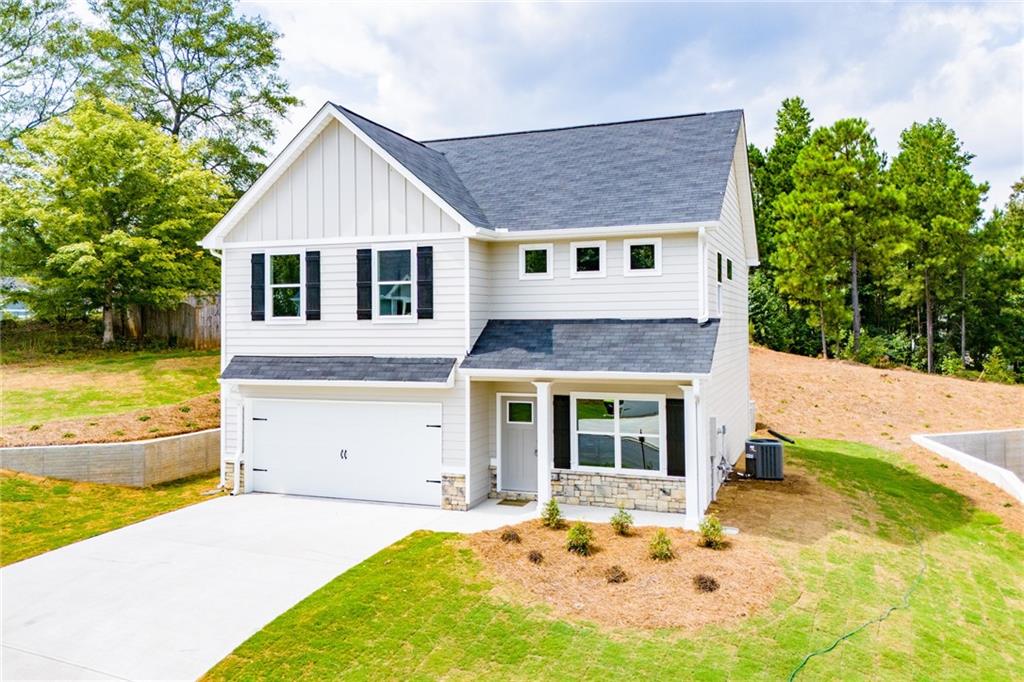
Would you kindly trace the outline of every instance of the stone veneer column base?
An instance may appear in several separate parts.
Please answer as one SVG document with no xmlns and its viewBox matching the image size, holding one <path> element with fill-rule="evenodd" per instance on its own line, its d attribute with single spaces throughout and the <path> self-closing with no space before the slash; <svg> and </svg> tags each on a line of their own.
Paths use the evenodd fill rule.
<svg viewBox="0 0 1024 682">
<path fill-rule="evenodd" d="M 465 475 L 452 474 L 442 474 L 441 481 L 441 507 L 446 510 L 463 511 L 467 511 Z"/>
<path fill-rule="evenodd" d="M 490 489 L 488 494 L 488 498 L 493 499 L 522 500 L 526 500 L 531 501 L 536 500 L 537 496 L 536 492 L 504 491 L 499 492 L 497 489 L 497 471 L 495 466 L 490 466 Z"/>
<path fill-rule="evenodd" d="M 223 464 L 224 468 L 224 481 L 225 489 L 229 492 L 233 491 L 234 487 L 235 463 L 233 462 L 226 462 Z M 243 467 L 239 482 L 239 486 L 238 490 L 239 494 L 244 493 L 245 471 Z"/>
<path fill-rule="evenodd" d="M 552 471 L 552 497 L 561 504 L 610 507 L 622 506 L 628 509 L 663 512 L 685 512 L 685 477 L 647 477 L 562 470 Z"/>
</svg>

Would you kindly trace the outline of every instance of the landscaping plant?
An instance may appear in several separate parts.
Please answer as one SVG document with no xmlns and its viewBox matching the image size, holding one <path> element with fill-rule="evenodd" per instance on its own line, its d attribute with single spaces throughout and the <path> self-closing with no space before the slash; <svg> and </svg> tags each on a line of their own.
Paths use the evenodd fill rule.
<svg viewBox="0 0 1024 682">
<path fill-rule="evenodd" d="M 617 584 L 626 582 L 629 579 L 627 575 L 620 565 L 613 565 L 605 570 L 605 575 L 607 582 Z"/>
<path fill-rule="evenodd" d="M 566 545 L 568 551 L 584 556 L 588 556 L 592 553 L 593 537 L 593 532 L 591 528 L 582 522 L 577 522 L 568 530 Z"/>
<path fill-rule="evenodd" d="M 709 514 L 703 519 L 699 525 L 700 538 L 698 542 L 698 546 L 714 549 L 722 549 L 725 545 L 723 530 L 720 520 L 713 514 Z"/>
<path fill-rule="evenodd" d="M 538 550 L 531 550 L 528 554 L 528 559 L 531 563 L 535 564 L 539 564 L 543 562 L 543 554 Z"/>
<path fill-rule="evenodd" d="M 616 533 L 622 536 L 629 536 L 633 523 L 633 516 L 621 506 L 612 517 L 610 523 Z"/>
<path fill-rule="evenodd" d="M 713 577 L 706 574 L 699 574 L 693 577 L 694 586 L 698 591 L 708 593 L 716 591 L 719 589 L 720 585 L 716 578 Z"/>
<path fill-rule="evenodd" d="M 558 529 L 562 527 L 563 519 L 559 506 L 556 500 L 552 498 L 547 503 L 544 508 L 541 518 L 543 525 L 549 528 Z"/>
<path fill-rule="evenodd" d="M 517 544 L 521 542 L 521 538 L 518 532 L 511 528 L 507 528 L 502 531 L 500 538 L 502 542 L 507 543 L 515 543 Z"/>
<path fill-rule="evenodd" d="M 649 556 L 653 559 L 661 561 L 666 561 L 674 558 L 675 554 L 671 541 L 664 529 L 659 529 L 653 537 L 649 546 Z"/>
</svg>

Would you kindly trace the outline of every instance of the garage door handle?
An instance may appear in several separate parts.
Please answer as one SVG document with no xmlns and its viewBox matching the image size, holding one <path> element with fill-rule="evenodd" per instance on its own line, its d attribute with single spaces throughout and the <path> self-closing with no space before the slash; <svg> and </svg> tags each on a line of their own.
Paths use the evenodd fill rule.
<svg viewBox="0 0 1024 682">
<path fill-rule="evenodd" d="M 441 484 L 440 483 L 442 482 L 440 480 L 436 480 L 428 479 L 424 482 L 433 483 Z"/>
<path fill-rule="evenodd" d="M 253 468 L 252 470 L 255 472 L 267 472 L 267 469 L 263 468 Z"/>
<path fill-rule="evenodd" d="M 266 418 L 252 417 L 252 420 L 255 421 L 268 421 L 268 419 Z"/>
<path fill-rule="evenodd" d="M 441 428 L 441 424 L 426 424 L 428 425 L 424 425 L 428 428 Z"/>
</svg>

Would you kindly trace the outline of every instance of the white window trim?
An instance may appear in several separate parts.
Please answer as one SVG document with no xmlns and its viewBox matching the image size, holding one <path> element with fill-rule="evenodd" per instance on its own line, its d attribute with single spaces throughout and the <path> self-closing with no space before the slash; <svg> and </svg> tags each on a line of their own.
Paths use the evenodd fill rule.
<svg viewBox="0 0 1024 682">
<path fill-rule="evenodd" d="M 390 244 L 386 246 L 372 247 L 371 277 L 372 295 L 372 322 L 384 324 L 414 324 L 418 322 L 417 244 Z M 388 251 L 409 251 L 410 257 L 411 314 L 402 316 L 380 316 L 378 268 L 378 253 Z"/>
<path fill-rule="evenodd" d="M 535 417 L 535 404 L 533 401 L 519 400 L 509 400 L 506 402 L 505 419 L 506 423 L 512 425 L 531 425 L 535 423 L 534 419 Z M 510 409 L 512 404 L 524 404 L 530 406 L 530 421 L 512 421 L 510 418 Z"/>
<path fill-rule="evenodd" d="M 623 240 L 623 272 L 624 276 L 660 276 L 662 273 L 662 239 L 659 237 L 627 239 Z M 655 268 L 651 269 L 644 269 L 634 270 L 631 266 L 631 247 L 635 245 L 654 245 Z"/>
<path fill-rule="evenodd" d="M 265 257 L 265 324 L 306 324 L 306 265 L 305 250 L 282 247 L 264 251 Z M 300 265 L 300 280 L 298 285 L 300 292 L 300 298 L 299 315 L 294 317 L 290 316 L 273 316 L 273 288 L 293 285 L 272 285 L 272 257 L 285 255 L 298 255 Z"/>
<path fill-rule="evenodd" d="M 666 396 L 662 394 L 598 393 L 570 393 L 571 444 L 571 469 L 584 472 L 643 477 L 667 477 L 667 432 Z M 657 471 L 625 468 L 621 466 L 621 433 L 618 413 L 620 400 L 636 400 L 657 401 L 659 405 L 659 467 Z M 615 408 L 614 430 L 610 433 L 601 435 L 610 435 L 614 438 L 615 452 L 615 467 L 605 467 L 583 466 L 578 463 L 577 399 L 614 400 Z"/>
<path fill-rule="evenodd" d="M 549 243 L 544 243 L 540 244 L 519 244 L 519 280 L 548 280 L 554 278 L 553 244 Z M 541 250 L 546 251 L 547 267 L 547 272 L 543 273 L 526 273 L 526 251 Z"/>
<path fill-rule="evenodd" d="M 606 241 L 602 240 L 594 240 L 596 241 L 574 242 L 570 242 L 569 256 L 570 260 L 569 265 L 570 278 L 601 278 L 606 276 Z M 587 248 L 590 247 L 599 247 L 599 270 L 595 272 L 578 272 L 576 269 L 577 265 L 576 252 L 578 248 Z"/>
</svg>

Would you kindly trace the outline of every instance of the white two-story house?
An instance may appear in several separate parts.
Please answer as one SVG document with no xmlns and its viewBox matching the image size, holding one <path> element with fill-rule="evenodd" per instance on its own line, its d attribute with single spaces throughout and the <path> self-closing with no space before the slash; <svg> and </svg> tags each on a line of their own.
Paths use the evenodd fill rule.
<svg viewBox="0 0 1024 682">
<path fill-rule="evenodd" d="M 328 102 L 202 242 L 222 260 L 222 475 L 234 492 L 261 491 L 469 509 L 491 496 L 684 513 L 687 525 L 697 524 L 721 482 L 723 465 L 737 460 L 752 426 L 748 386 L 747 275 L 757 256 L 742 111 L 729 111 L 566 128 L 418 142 Z"/>
</svg>

